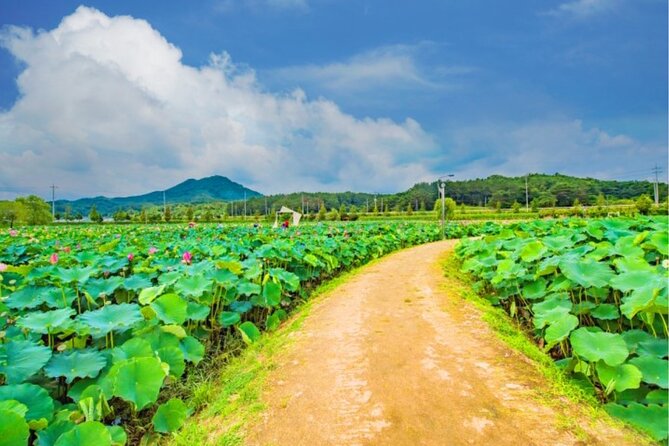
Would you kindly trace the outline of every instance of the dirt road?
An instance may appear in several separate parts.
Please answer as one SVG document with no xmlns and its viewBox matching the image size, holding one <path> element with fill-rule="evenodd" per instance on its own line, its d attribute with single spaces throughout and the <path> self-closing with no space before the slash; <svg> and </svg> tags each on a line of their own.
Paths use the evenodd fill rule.
<svg viewBox="0 0 669 446">
<path fill-rule="evenodd" d="M 528 359 L 510 349 L 497 339 L 480 317 L 477 308 L 447 290 L 439 261 L 454 247 L 454 242 L 438 242 L 398 252 L 364 269 L 351 280 L 333 290 L 315 306 L 302 327 L 292 335 L 296 340 L 279 360 L 266 383 L 264 399 L 268 407 L 261 420 L 247 433 L 247 444 L 260 446 L 377 445 L 401 446 L 406 445 L 621 445 L 634 444 L 627 433 L 600 422 L 593 426 L 580 408 L 565 400 L 557 409 L 537 402 L 546 385 Z"/>
</svg>

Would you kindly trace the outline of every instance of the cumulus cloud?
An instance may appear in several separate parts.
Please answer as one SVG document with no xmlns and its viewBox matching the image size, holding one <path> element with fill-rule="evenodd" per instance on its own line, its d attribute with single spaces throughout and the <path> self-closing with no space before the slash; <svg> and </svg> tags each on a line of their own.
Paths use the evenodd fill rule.
<svg viewBox="0 0 669 446">
<path fill-rule="evenodd" d="M 558 119 L 505 125 L 494 124 L 462 128 L 454 132 L 452 157 L 459 153 L 467 154 L 458 160 L 459 167 L 456 171 L 459 177 L 467 178 L 487 176 L 492 174 L 519 175 L 530 173 L 560 173 L 578 176 L 615 179 L 627 176 L 630 171 L 649 172 L 653 163 L 666 161 L 666 148 L 659 145 L 643 144 L 623 134 L 612 135 L 596 127 L 588 128 L 579 120 Z"/>
<path fill-rule="evenodd" d="M 172 185 L 186 178 L 221 174 L 266 193 L 300 190 L 361 190 L 396 191 L 433 176 L 427 161 L 436 149 L 436 142 L 412 118 L 399 122 L 381 118 L 358 119 L 343 112 L 335 103 L 322 98 L 311 100 L 299 89 L 287 94 L 275 94 L 265 90 L 252 71 L 235 65 L 227 53 L 214 54 L 205 66 L 193 67 L 183 64 L 181 51 L 143 20 L 127 16 L 110 17 L 89 7 L 80 7 L 52 30 L 35 32 L 25 28 L 12 27 L 4 29 L 0 43 L 25 66 L 17 80 L 20 96 L 10 110 L 0 114 L 0 189 L 40 193 L 52 180 L 60 186 L 61 195 L 74 196 L 135 194 Z"/>
</svg>

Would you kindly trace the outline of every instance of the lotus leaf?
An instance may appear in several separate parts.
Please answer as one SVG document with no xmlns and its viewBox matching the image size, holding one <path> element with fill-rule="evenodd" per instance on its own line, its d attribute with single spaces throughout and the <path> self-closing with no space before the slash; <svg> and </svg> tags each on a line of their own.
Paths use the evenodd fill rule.
<svg viewBox="0 0 669 446">
<path fill-rule="evenodd" d="M 0 345 L 0 374 L 5 374 L 6 383 L 11 384 L 18 384 L 35 374 L 48 362 L 51 357 L 51 350 L 34 342 L 25 340 L 11 340 L 4 344 Z"/>
<path fill-rule="evenodd" d="M 254 343 L 260 338 L 261 334 L 257 327 L 250 321 L 246 321 L 241 324 L 237 327 L 245 343 L 250 344 Z"/>
<path fill-rule="evenodd" d="M 589 313 L 594 317 L 601 320 L 613 320 L 618 319 L 620 315 L 617 306 L 610 304 L 600 304 L 594 309 Z"/>
<path fill-rule="evenodd" d="M 654 404 L 667 405 L 669 402 L 669 391 L 661 389 L 657 389 L 648 393 L 645 397 L 646 402 L 650 404 Z"/>
<path fill-rule="evenodd" d="M 112 351 L 113 362 L 116 363 L 132 358 L 145 357 L 154 357 L 154 352 L 149 342 L 142 338 L 131 338 L 125 342 L 119 347 L 114 348 Z"/>
<path fill-rule="evenodd" d="M 119 426 L 106 426 L 110 434 L 112 446 L 125 446 L 127 442 L 127 435 L 125 431 Z"/>
<path fill-rule="evenodd" d="M 219 315 L 218 322 L 224 327 L 228 327 L 240 322 L 241 318 L 239 312 L 222 311 Z"/>
<path fill-rule="evenodd" d="M 117 365 L 117 369 L 114 378 L 113 395 L 121 398 L 135 405 L 137 410 L 141 410 L 156 401 L 166 374 L 160 360 L 156 358 L 132 358 Z"/>
<path fill-rule="evenodd" d="M 547 283 L 545 279 L 540 278 L 538 279 L 527 283 L 523 286 L 521 295 L 522 294 L 524 298 L 532 300 L 541 298 L 545 296 L 546 292 Z"/>
<path fill-rule="evenodd" d="M 269 281 L 264 285 L 262 292 L 262 305 L 269 308 L 276 307 L 281 301 L 281 286 L 277 283 Z"/>
<path fill-rule="evenodd" d="M 0 411 L 9 411 L 14 412 L 24 418 L 27 412 L 28 408 L 23 404 L 15 400 L 2 400 L 0 403 Z"/>
<path fill-rule="evenodd" d="M 138 300 L 141 305 L 146 305 L 150 304 L 153 300 L 163 293 L 165 286 L 161 284 L 160 286 L 145 288 L 140 291 L 139 295 Z"/>
<path fill-rule="evenodd" d="M 642 270 L 640 271 L 634 271 L 624 272 L 610 280 L 610 282 L 612 287 L 621 291 L 627 292 L 643 288 L 660 288 L 666 285 L 666 280 L 661 280 L 658 275 L 646 270 Z"/>
<path fill-rule="evenodd" d="M 212 286 L 212 279 L 208 279 L 203 275 L 196 275 L 192 276 L 186 276 L 177 281 L 174 286 L 175 290 L 181 295 L 185 296 L 200 297 L 206 292 L 210 291 Z"/>
<path fill-rule="evenodd" d="M 199 363 L 204 357 L 205 348 L 196 338 L 189 336 L 180 341 L 180 347 L 183 353 L 184 359 L 195 364 Z"/>
<path fill-rule="evenodd" d="M 537 240 L 534 240 L 524 245 L 520 252 L 521 259 L 525 262 L 533 262 L 539 260 L 546 253 L 547 249 L 544 244 Z"/>
<path fill-rule="evenodd" d="M 641 372 L 643 376 L 642 380 L 647 383 L 657 385 L 662 388 L 665 389 L 669 388 L 669 379 L 668 375 L 669 366 L 669 362 L 666 360 L 651 356 L 644 355 L 631 359 L 629 362 L 637 367 Z"/>
<path fill-rule="evenodd" d="M 111 436 L 106 426 L 99 422 L 95 421 L 87 421 L 78 425 L 66 432 L 59 437 L 54 446 L 89 446 L 93 445 L 100 446 L 111 446 L 112 444 Z"/>
<path fill-rule="evenodd" d="M 638 354 L 641 356 L 646 355 L 653 356 L 659 358 L 666 358 L 669 354 L 668 347 L 669 347 L 667 338 L 653 338 L 651 339 L 645 340 L 639 343 L 638 350 Z"/>
<path fill-rule="evenodd" d="M 547 346 L 551 346 L 566 339 L 569 335 L 579 324 L 578 318 L 571 314 L 567 313 L 561 313 L 556 319 L 549 321 L 550 325 L 546 330 L 545 335 L 545 339 L 547 343 Z"/>
<path fill-rule="evenodd" d="M 571 333 L 570 338 L 571 343 L 574 353 L 585 360 L 592 362 L 596 362 L 602 360 L 610 366 L 616 366 L 622 364 L 628 356 L 629 352 L 623 338 L 618 334 L 602 332 L 594 332 L 586 328 L 579 328 Z"/>
<path fill-rule="evenodd" d="M 2 434 L 2 444 L 5 446 L 27 446 L 30 432 L 28 424 L 23 416 L 14 411 L 0 409 L 0 431 Z"/>
<path fill-rule="evenodd" d="M 187 319 L 195 321 L 204 321 L 209 315 L 210 311 L 210 307 L 206 305 L 199 304 L 194 302 L 187 302 Z"/>
<path fill-rule="evenodd" d="M 46 366 L 45 371 L 47 376 L 55 378 L 60 377 L 65 377 L 68 384 L 72 382 L 75 378 L 96 377 L 103 368 L 107 365 L 107 361 L 104 355 L 94 350 L 75 350 L 54 355 Z"/>
<path fill-rule="evenodd" d="M 175 432 L 182 426 L 190 411 L 182 400 L 174 398 L 160 405 L 152 419 L 152 423 L 156 432 L 166 433 Z"/>
<path fill-rule="evenodd" d="M 170 324 L 183 324 L 188 316 L 187 309 L 188 307 L 187 302 L 176 294 L 170 293 L 161 296 L 152 302 L 150 305 L 155 312 L 158 318 L 165 323 Z"/>
<path fill-rule="evenodd" d="M 613 270 L 606 264 L 592 260 L 584 259 L 580 260 L 568 259 L 560 262 L 560 269 L 565 276 L 571 281 L 576 283 L 586 288 L 593 287 L 604 287 L 608 285 L 614 275 Z"/>
<path fill-rule="evenodd" d="M 54 402 L 45 389 L 34 384 L 25 383 L 21 384 L 0 386 L 0 401 L 5 400 L 14 400 L 26 406 L 28 410 L 25 417 L 27 421 L 37 421 L 41 419 L 51 420 L 53 416 L 54 406 Z"/>
<path fill-rule="evenodd" d="M 122 285 L 124 289 L 132 291 L 139 291 L 146 288 L 150 288 L 152 285 L 151 279 L 147 276 L 138 274 L 135 274 L 125 279 Z"/>
<path fill-rule="evenodd" d="M 86 312 L 78 316 L 78 321 L 91 329 L 91 334 L 95 337 L 101 337 L 112 331 L 117 332 L 123 332 L 129 329 L 137 323 L 144 319 L 140 311 L 140 305 L 124 303 L 122 304 L 113 304 L 107 305 L 97 310 Z"/>
<path fill-rule="evenodd" d="M 31 331 L 35 333 L 45 334 L 67 329 L 71 326 L 72 322 L 71 316 L 72 316 L 76 313 L 71 307 L 43 312 L 36 312 L 30 313 L 20 318 L 16 324 L 20 327 Z"/>
<path fill-rule="evenodd" d="M 660 441 L 667 439 L 667 421 L 668 415 L 667 406 L 651 405 L 645 406 L 634 402 L 625 407 L 619 404 L 611 403 L 606 405 L 605 408 L 610 414 L 627 422 L 649 433 L 655 440 Z"/>
<path fill-rule="evenodd" d="M 642 375 L 641 371 L 633 365 L 629 364 L 623 364 L 613 367 L 609 366 L 602 361 L 599 361 L 596 366 L 597 373 L 600 381 L 606 388 L 608 394 L 614 390 L 617 392 L 622 392 L 629 389 L 635 389 L 639 387 L 641 381 Z"/>
<path fill-rule="evenodd" d="M 27 286 L 16 291 L 10 294 L 5 301 L 6 306 L 13 309 L 28 309 L 35 308 L 42 304 L 45 300 L 44 295 L 45 287 Z"/>
<path fill-rule="evenodd" d="M 182 377 L 181 376 L 185 370 L 185 362 L 184 355 L 182 351 L 179 347 L 174 347 L 170 346 L 168 347 L 164 347 L 157 350 L 157 353 L 161 361 L 169 365 L 169 374 L 176 378 Z"/>
</svg>

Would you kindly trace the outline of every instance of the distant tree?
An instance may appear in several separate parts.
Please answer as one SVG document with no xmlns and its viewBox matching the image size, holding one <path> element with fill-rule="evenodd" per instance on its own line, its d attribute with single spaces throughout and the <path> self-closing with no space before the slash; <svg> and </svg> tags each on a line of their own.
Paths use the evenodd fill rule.
<svg viewBox="0 0 669 446">
<path fill-rule="evenodd" d="M 211 211 L 210 209 L 206 210 L 203 216 L 203 220 L 206 222 L 210 222 L 213 221 L 213 215 Z"/>
<path fill-rule="evenodd" d="M 164 211 L 164 221 L 166 222 L 170 222 L 172 219 L 172 212 L 170 207 L 168 206 L 167 206 Z"/>
<path fill-rule="evenodd" d="M 455 215 L 457 207 L 456 202 L 452 198 L 448 197 L 444 200 L 445 217 L 447 220 L 452 219 Z M 439 197 L 435 202 L 434 209 L 437 220 L 441 219 L 442 211 L 441 213 L 442 205 L 441 200 Z"/>
<path fill-rule="evenodd" d="M 411 203 L 409 202 L 407 206 L 406 211 L 407 215 L 412 215 L 413 213 L 413 208 Z"/>
<path fill-rule="evenodd" d="M 597 196 L 596 201 L 596 205 L 600 210 L 603 209 L 604 206 L 606 206 L 606 199 L 604 195 L 604 194 L 601 193 Z"/>
<path fill-rule="evenodd" d="M 533 198 L 531 202 L 530 203 L 531 211 L 534 212 L 538 212 L 539 208 L 539 202 L 537 198 Z"/>
<path fill-rule="evenodd" d="M 122 210 L 117 210 L 112 216 L 113 220 L 116 222 L 126 221 L 130 220 L 129 216 L 127 212 Z"/>
<path fill-rule="evenodd" d="M 191 206 L 189 206 L 186 211 L 186 218 L 188 222 L 190 222 L 194 220 L 194 208 Z"/>
<path fill-rule="evenodd" d="M 497 213 L 501 213 L 502 203 L 500 200 L 496 200 L 495 202 L 494 200 L 494 207 Z"/>
<path fill-rule="evenodd" d="M 93 222 L 100 223 L 104 220 L 103 219 L 102 215 L 98 212 L 96 207 L 97 206 L 93 205 L 92 206 L 89 213 L 89 219 Z"/>
<path fill-rule="evenodd" d="M 643 194 L 639 196 L 635 202 L 635 205 L 640 214 L 648 215 L 653 205 L 653 201 L 647 194 Z"/>
<path fill-rule="evenodd" d="M 326 218 L 326 210 L 324 202 L 321 202 L 317 216 L 317 220 L 320 221 L 324 221 Z"/>
<path fill-rule="evenodd" d="M 11 229 L 17 221 L 21 218 L 20 215 L 23 209 L 20 205 L 13 201 L 0 201 L 0 222 L 8 225 Z"/>
<path fill-rule="evenodd" d="M 521 206 L 519 202 L 515 201 L 514 200 L 511 207 L 514 213 L 518 213 L 520 212 Z"/>
<path fill-rule="evenodd" d="M 22 207 L 24 212 L 19 211 L 19 214 L 23 216 L 24 222 L 29 225 L 37 225 L 50 223 L 52 221 L 52 217 L 49 205 L 42 199 L 34 195 L 31 195 L 27 197 L 20 197 L 15 200 L 15 203 Z"/>
<path fill-rule="evenodd" d="M 421 200 L 420 205 L 419 211 L 420 210 L 422 212 L 426 211 L 425 201 Z"/>
<path fill-rule="evenodd" d="M 71 221 L 73 218 L 72 210 L 72 206 L 70 205 L 66 205 L 64 211 L 64 213 L 63 218 L 67 221 Z"/>
</svg>

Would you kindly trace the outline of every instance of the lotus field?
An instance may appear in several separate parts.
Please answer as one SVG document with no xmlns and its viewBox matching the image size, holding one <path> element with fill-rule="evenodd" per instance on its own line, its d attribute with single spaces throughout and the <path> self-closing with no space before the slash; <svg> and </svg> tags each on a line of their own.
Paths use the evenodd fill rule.
<svg viewBox="0 0 669 446">
<path fill-rule="evenodd" d="M 400 248 L 438 239 L 441 235 L 437 225 L 396 223 L 388 224 L 309 225 L 283 230 L 245 226 L 116 226 L 50 227 L 4 231 L 0 236 L 0 426 L 3 445 L 124 445 L 128 438 L 123 426 L 139 414 L 152 420 L 151 425 L 138 427 L 147 440 L 176 430 L 191 412 L 186 403 L 178 399 L 163 400 L 160 389 L 187 373 L 189 364 L 198 364 L 208 352 L 208 346 L 235 332 L 249 344 L 259 337 L 262 330 L 276 329 L 294 303 L 301 300 L 317 282 Z M 472 230 L 453 225 L 446 229 L 451 236 L 460 237 Z"/>
<path fill-rule="evenodd" d="M 462 269 L 477 278 L 475 287 L 494 304 L 503 306 L 513 317 L 530 326 L 539 342 L 557 361 L 558 365 L 606 403 L 607 411 L 647 432 L 657 440 L 667 440 L 668 396 L 667 327 L 668 230 L 666 217 L 655 219 L 645 218 L 627 219 L 536 221 L 508 226 L 495 235 L 461 243 L 456 251 L 464 261 Z"/>
</svg>

